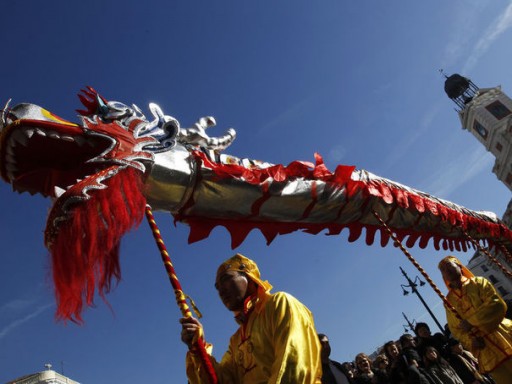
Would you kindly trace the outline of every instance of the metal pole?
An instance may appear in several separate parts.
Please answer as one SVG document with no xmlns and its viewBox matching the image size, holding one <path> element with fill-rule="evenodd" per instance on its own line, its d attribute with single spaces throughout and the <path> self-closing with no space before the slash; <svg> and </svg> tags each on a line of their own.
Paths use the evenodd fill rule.
<svg viewBox="0 0 512 384">
<path fill-rule="evenodd" d="M 412 292 L 416 294 L 422 303 L 441 331 L 445 336 L 445 331 L 443 327 L 442 326 L 428 306 L 421 295 L 416 288 L 417 285 L 410 279 L 406 273 L 402 268 L 403 267 L 399 267 L 403 275 L 407 280 L 409 284 L 409 286 L 412 290 Z"/>
<path fill-rule="evenodd" d="M 410 330 L 416 334 L 414 326 L 414 324 L 410 322 L 408 318 L 407 317 L 403 311 L 402 314 L 408 325 Z"/>
</svg>

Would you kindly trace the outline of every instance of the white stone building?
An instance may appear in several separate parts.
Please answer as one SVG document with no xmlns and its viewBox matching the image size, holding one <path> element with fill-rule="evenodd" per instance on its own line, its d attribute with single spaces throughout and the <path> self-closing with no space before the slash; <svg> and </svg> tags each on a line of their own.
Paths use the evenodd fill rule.
<svg viewBox="0 0 512 384">
<path fill-rule="evenodd" d="M 46 370 L 36 373 L 23 376 L 8 382 L 7 384 L 81 384 L 71 379 L 52 370 L 51 369 L 51 364 L 45 364 Z"/>
<path fill-rule="evenodd" d="M 494 155 L 496 159 L 492 172 L 512 191 L 512 100 L 502 91 L 500 86 L 479 89 L 471 80 L 455 74 L 445 80 L 445 91 L 450 99 L 454 101 L 458 108 L 457 110 L 463 129 L 468 131 Z"/>
<path fill-rule="evenodd" d="M 469 262 L 468 267 L 474 275 L 486 277 L 493 284 L 495 288 L 507 303 L 512 303 L 512 280 L 505 276 L 498 266 L 490 260 L 486 255 L 476 252 Z M 505 261 L 498 257 L 500 261 L 507 269 L 512 270 L 512 267 Z"/>
</svg>

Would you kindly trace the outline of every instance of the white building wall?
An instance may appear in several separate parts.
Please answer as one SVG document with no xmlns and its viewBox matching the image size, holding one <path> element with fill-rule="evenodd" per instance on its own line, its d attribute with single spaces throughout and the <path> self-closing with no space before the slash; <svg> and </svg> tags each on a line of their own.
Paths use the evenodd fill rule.
<svg viewBox="0 0 512 384">
<path fill-rule="evenodd" d="M 507 303 L 512 303 L 512 282 L 501 270 L 496 264 L 489 260 L 489 258 L 484 254 L 477 252 L 469 262 L 468 267 L 474 275 L 484 277 L 492 283 L 497 291 Z M 499 256 L 495 256 L 508 270 L 512 270 L 512 266 Z"/>
<path fill-rule="evenodd" d="M 58 373 L 50 369 L 46 370 L 38 373 L 27 375 L 11 381 L 5 384 L 80 384 L 80 383 Z"/>
<path fill-rule="evenodd" d="M 496 174 L 497 178 L 501 181 L 512 191 L 512 99 L 502 92 L 500 86 L 492 88 L 487 88 L 479 89 L 472 100 L 466 104 L 465 108 L 459 112 L 459 117 L 463 128 L 473 134 L 478 141 L 490 152 L 495 156 L 496 160 L 492 171 Z"/>
</svg>

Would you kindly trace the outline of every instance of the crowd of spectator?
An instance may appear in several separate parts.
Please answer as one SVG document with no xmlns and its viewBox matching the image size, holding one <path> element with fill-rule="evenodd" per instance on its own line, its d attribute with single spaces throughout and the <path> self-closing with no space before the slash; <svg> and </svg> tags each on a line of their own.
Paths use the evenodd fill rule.
<svg viewBox="0 0 512 384">
<path fill-rule="evenodd" d="M 478 361 L 471 353 L 463 348 L 461 344 L 447 333 L 436 333 L 432 335 L 427 323 L 417 323 L 414 330 L 415 335 L 405 333 L 396 341 L 388 341 L 379 350 L 377 355 L 373 359 L 365 353 L 358 353 L 353 362 L 345 362 L 341 363 L 334 361 L 329 358 L 331 350 L 327 336 L 323 334 L 318 335 L 322 345 L 322 384 L 494 384 L 493 379 L 488 375 L 483 375 L 479 373 Z"/>
</svg>

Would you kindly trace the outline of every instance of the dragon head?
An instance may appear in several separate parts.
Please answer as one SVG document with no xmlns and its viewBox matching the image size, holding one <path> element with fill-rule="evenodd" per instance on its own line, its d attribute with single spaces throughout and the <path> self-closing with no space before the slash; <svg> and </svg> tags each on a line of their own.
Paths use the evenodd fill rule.
<svg viewBox="0 0 512 384">
<path fill-rule="evenodd" d="M 91 88 L 83 93 L 93 99 L 80 95 L 81 100 L 88 106 L 88 111 L 80 111 L 82 124 L 80 125 L 67 121 L 36 105 L 24 103 L 11 108 L 7 104 L 2 113 L 0 124 L 0 174 L 3 179 L 12 185 L 14 190 L 20 192 L 39 193 L 46 197 L 67 200 L 88 192 L 85 185 L 98 183 L 96 175 L 110 166 L 132 167 L 142 172 L 146 171 L 144 164 L 152 161 L 153 153 L 144 149 L 157 141 L 150 136 L 140 137 L 140 131 L 145 122 L 139 112 L 117 102 L 108 103 Z"/>
<path fill-rule="evenodd" d="M 46 244 L 52 255 L 54 277 L 59 305 L 57 316 L 64 318 L 74 318 L 80 322 L 81 297 L 85 297 L 88 305 L 92 303 L 92 298 L 96 285 L 101 293 L 109 289 L 111 276 L 119 276 L 119 266 L 117 262 L 117 251 L 121 236 L 142 219 L 145 205 L 142 183 L 148 169 L 152 165 L 155 151 L 164 146 L 170 146 L 170 138 L 176 136 L 178 127 L 168 123 L 162 130 L 161 117 L 152 122 L 148 122 L 136 106 L 129 107 L 119 102 L 108 102 L 90 87 L 78 95 L 87 110 L 80 110 L 81 125 L 69 122 L 36 105 L 24 103 L 9 109 L 9 102 L 3 110 L 0 121 L 0 176 L 19 192 L 37 193 L 55 200 L 47 221 L 45 236 Z M 57 281 L 63 276 L 78 275 L 84 276 L 83 281 Z M 168 138 L 167 142 L 148 132 L 153 130 L 158 125 L 160 134 Z M 68 285 L 76 287 L 75 293 Z M 63 269 L 69 273 L 62 274 Z"/>
<path fill-rule="evenodd" d="M 118 102 L 108 102 L 90 87 L 80 93 L 79 98 L 87 109 L 79 111 L 82 125 L 76 124 L 65 120 L 36 105 L 24 103 L 11 108 L 7 104 L 2 113 L 0 124 L 0 175 L 4 180 L 12 185 L 15 191 L 42 195 L 56 200 L 49 219 L 46 234 L 47 245 L 51 245 L 54 236 L 57 231 L 59 223 L 68 219 L 71 206 L 89 199 L 93 190 L 105 189 L 105 182 L 131 167 L 142 175 L 146 172 L 147 166 L 152 164 L 155 146 L 160 145 L 159 141 L 150 135 L 143 135 L 148 129 L 148 122 L 136 106 L 130 107 Z"/>
</svg>

